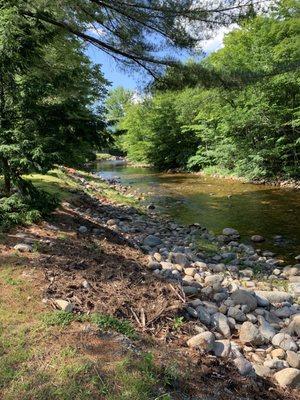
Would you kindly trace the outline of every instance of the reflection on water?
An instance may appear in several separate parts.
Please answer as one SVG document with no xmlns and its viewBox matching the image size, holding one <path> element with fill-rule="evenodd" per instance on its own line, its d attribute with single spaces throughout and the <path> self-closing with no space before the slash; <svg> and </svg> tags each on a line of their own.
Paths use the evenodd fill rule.
<svg viewBox="0 0 300 400">
<path fill-rule="evenodd" d="M 179 222 L 189 224 L 197 222 L 217 233 L 221 232 L 224 227 L 233 227 L 241 233 L 243 240 L 247 241 L 252 234 L 262 234 L 267 240 L 263 246 L 289 258 L 300 253 L 300 192 L 292 189 L 283 189 L 270 186 L 247 184 L 227 179 L 221 179 L 210 177 L 204 177 L 186 173 L 174 174 L 158 173 L 154 170 L 149 168 L 138 168 L 126 165 L 121 160 L 112 161 L 102 162 L 97 165 L 96 171 L 105 178 L 119 177 L 123 184 L 130 185 L 135 189 L 145 193 L 151 193 L 148 200 L 154 202 L 162 212 L 166 213 Z M 282 235 L 284 240 L 276 243 L 274 239 L 275 235 Z"/>
</svg>

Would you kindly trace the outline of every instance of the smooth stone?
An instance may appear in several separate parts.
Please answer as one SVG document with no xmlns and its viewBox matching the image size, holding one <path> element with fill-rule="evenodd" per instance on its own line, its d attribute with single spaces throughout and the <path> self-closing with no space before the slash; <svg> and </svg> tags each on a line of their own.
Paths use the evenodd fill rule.
<svg viewBox="0 0 300 400">
<path fill-rule="evenodd" d="M 239 306 L 234 306 L 236 307 L 229 307 L 227 314 L 227 316 L 233 318 L 237 321 L 239 322 L 243 322 L 247 320 L 246 315 L 237 307 Z"/>
<path fill-rule="evenodd" d="M 270 368 L 267 367 L 263 365 L 258 363 L 254 363 L 253 366 L 254 370 L 256 374 L 257 375 L 261 377 L 270 377 L 272 373 L 270 369 Z"/>
<path fill-rule="evenodd" d="M 279 371 L 274 374 L 274 377 L 278 383 L 281 387 L 298 388 L 300 387 L 300 370 L 295 368 L 286 368 Z"/>
<path fill-rule="evenodd" d="M 279 348 L 275 349 L 271 351 L 271 356 L 272 358 L 285 359 L 286 355 L 286 353 L 283 349 Z"/>
<path fill-rule="evenodd" d="M 271 359 L 273 360 L 267 360 L 264 362 L 264 366 L 269 367 L 267 368 L 273 369 L 280 370 L 288 367 L 289 366 L 287 362 L 283 360 L 275 359 Z"/>
<path fill-rule="evenodd" d="M 231 342 L 228 340 L 218 340 L 216 341 L 215 341 L 213 349 L 214 355 L 218 357 L 229 357 L 231 352 Z"/>
<path fill-rule="evenodd" d="M 174 253 L 173 255 L 173 259 L 174 263 L 181 265 L 183 267 L 184 267 L 188 264 L 188 260 L 186 255 L 182 253 Z"/>
<path fill-rule="evenodd" d="M 291 302 L 292 298 L 291 294 L 283 291 L 255 291 L 255 295 L 263 298 L 268 300 L 269 302 L 275 304 L 273 303 Z"/>
<path fill-rule="evenodd" d="M 294 336 L 300 337 L 300 314 L 298 314 L 292 317 L 292 321 L 289 324 L 287 328 L 287 332 L 291 335 L 296 335 Z"/>
<path fill-rule="evenodd" d="M 233 362 L 235 366 L 238 370 L 239 372 L 242 376 L 246 376 L 252 374 L 254 370 L 252 365 L 251 362 L 250 362 L 242 356 L 238 357 L 233 361 Z"/>
<path fill-rule="evenodd" d="M 241 326 L 239 333 L 239 337 L 240 341 L 244 344 L 258 345 L 263 344 L 264 340 L 259 331 L 255 325 L 248 321 L 245 321 Z"/>
<path fill-rule="evenodd" d="M 235 229 L 231 228 L 224 228 L 222 232 L 223 235 L 228 236 L 239 236 L 239 232 Z"/>
<path fill-rule="evenodd" d="M 31 246 L 27 244 L 23 244 L 21 243 L 16 245 L 15 244 L 14 249 L 21 252 L 32 252 L 33 249 L 32 246 Z"/>
<path fill-rule="evenodd" d="M 185 268 L 184 271 L 186 275 L 194 277 L 194 276 L 196 272 L 196 268 L 191 267 L 189 268 Z"/>
<path fill-rule="evenodd" d="M 217 313 L 212 316 L 212 323 L 213 325 L 219 333 L 220 333 L 225 337 L 230 339 L 231 333 L 227 318 L 226 316 L 220 313 Z"/>
<path fill-rule="evenodd" d="M 293 351 L 288 350 L 286 353 L 286 360 L 290 367 L 291 367 L 295 368 L 300 369 L 300 356 L 299 352 L 297 353 Z"/>
<path fill-rule="evenodd" d="M 263 338 L 267 340 L 267 341 L 271 341 L 274 336 L 275 336 L 276 332 L 273 326 L 265 320 L 262 316 L 258 316 L 258 320 L 260 324 L 259 329 L 258 327 L 259 332 Z"/>
<path fill-rule="evenodd" d="M 78 232 L 82 234 L 86 234 L 88 232 L 88 228 L 85 226 L 81 226 L 78 228 Z"/>
<path fill-rule="evenodd" d="M 188 306 L 187 308 L 186 306 L 186 310 L 191 317 L 196 318 L 197 318 L 197 311 L 192 307 Z"/>
<path fill-rule="evenodd" d="M 272 340 L 272 344 L 285 350 L 297 351 L 298 347 L 294 340 L 293 339 L 289 334 L 281 332 L 275 335 Z"/>
<path fill-rule="evenodd" d="M 162 242 L 160 238 L 156 236 L 152 235 L 149 235 L 144 239 L 143 244 L 146 246 L 153 247 L 158 246 L 163 243 Z"/>
<path fill-rule="evenodd" d="M 198 289 L 197 287 L 189 286 L 184 286 L 182 290 L 183 290 L 183 292 L 187 295 L 192 295 L 198 293 Z"/>
<path fill-rule="evenodd" d="M 290 317 L 290 316 L 292 312 L 291 307 L 285 306 L 281 308 L 276 309 L 271 312 L 276 316 L 280 318 L 286 318 Z"/>
<path fill-rule="evenodd" d="M 224 276 L 222 275 L 208 275 L 210 276 L 206 276 L 204 281 L 206 286 L 222 285 L 221 284 L 224 279 Z"/>
<path fill-rule="evenodd" d="M 208 301 L 203 301 L 202 303 L 205 308 L 206 311 L 211 315 L 212 315 L 218 312 L 219 309 L 215 303 Z"/>
<path fill-rule="evenodd" d="M 231 300 L 233 300 L 234 304 L 237 305 L 248 305 L 250 308 L 249 312 L 250 311 L 255 310 L 257 307 L 257 301 L 255 297 L 251 293 L 247 291 L 242 289 L 239 289 L 237 290 L 231 294 Z"/>
<path fill-rule="evenodd" d="M 206 331 L 207 332 L 200 333 L 194 336 L 187 341 L 187 345 L 192 348 L 199 348 L 205 351 L 209 352 L 209 351 L 213 350 L 215 341 L 215 337 L 213 333 Z"/>
<path fill-rule="evenodd" d="M 256 243 L 260 243 L 265 241 L 265 238 L 263 236 L 259 235 L 253 235 L 252 237 L 251 235 L 251 240 Z"/>
<path fill-rule="evenodd" d="M 210 315 L 204 307 L 200 305 L 196 308 L 197 314 L 198 319 L 205 325 L 210 325 L 211 321 L 211 317 Z"/>
</svg>

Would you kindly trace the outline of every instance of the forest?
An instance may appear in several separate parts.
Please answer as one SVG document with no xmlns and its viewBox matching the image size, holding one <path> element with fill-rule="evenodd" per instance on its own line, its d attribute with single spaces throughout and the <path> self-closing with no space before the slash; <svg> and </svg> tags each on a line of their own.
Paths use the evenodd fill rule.
<svg viewBox="0 0 300 400">
<path fill-rule="evenodd" d="M 168 69 L 160 81 L 153 84 L 148 93 L 139 101 L 130 102 L 130 92 L 122 96 L 122 90 L 116 89 L 108 100 L 108 109 L 116 107 L 118 102 L 124 105 L 122 114 L 116 115 L 117 128 L 122 134 L 117 140 L 121 148 L 131 161 L 153 165 L 162 170 L 181 168 L 193 171 L 200 171 L 245 177 L 249 179 L 264 178 L 300 178 L 299 160 L 300 140 L 299 122 L 299 78 L 299 9 L 291 7 L 291 2 L 282 2 L 281 7 L 268 15 L 258 15 L 247 19 L 225 36 L 223 48 L 204 58 L 201 62 L 189 61 L 179 69 Z"/>
</svg>

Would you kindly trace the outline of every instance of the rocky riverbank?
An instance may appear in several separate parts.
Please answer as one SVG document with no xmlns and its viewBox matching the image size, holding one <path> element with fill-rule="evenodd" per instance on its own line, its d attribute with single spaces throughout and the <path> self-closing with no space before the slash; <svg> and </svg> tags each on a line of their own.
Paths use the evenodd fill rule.
<svg viewBox="0 0 300 400">
<path fill-rule="evenodd" d="M 300 386 L 300 308 L 299 304 L 300 288 L 300 256 L 296 256 L 295 265 L 283 265 L 271 252 L 255 250 L 254 247 L 239 242 L 239 233 L 231 228 L 224 228 L 222 235 L 216 236 L 199 225 L 181 226 L 172 221 L 162 219 L 150 211 L 156 207 L 153 205 L 147 215 L 125 209 L 117 215 L 106 214 L 96 217 L 99 222 L 122 235 L 134 245 L 148 255 L 148 267 L 158 279 L 172 283 L 180 289 L 183 302 L 183 314 L 185 319 L 196 321 L 195 334 L 186 341 L 188 346 L 232 361 L 241 375 L 257 375 L 265 377 L 274 377 L 278 384 L 284 387 L 296 388 Z M 116 181 L 110 181 L 110 186 L 125 194 L 128 190 Z M 74 172 L 71 177 L 80 181 L 87 189 L 90 185 L 89 181 Z M 202 250 L 198 240 L 208 243 L 212 246 L 209 251 Z M 81 234 L 86 234 L 88 230 L 84 225 L 77 228 Z"/>
</svg>

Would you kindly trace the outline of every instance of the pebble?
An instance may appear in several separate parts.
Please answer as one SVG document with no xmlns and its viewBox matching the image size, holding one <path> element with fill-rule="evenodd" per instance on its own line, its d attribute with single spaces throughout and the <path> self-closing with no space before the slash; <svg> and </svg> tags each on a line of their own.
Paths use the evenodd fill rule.
<svg viewBox="0 0 300 400">
<path fill-rule="evenodd" d="M 281 387 L 298 388 L 300 387 L 300 370 L 295 368 L 286 368 L 275 373 L 274 376 L 275 379 Z"/>
<path fill-rule="evenodd" d="M 88 232 L 88 228 L 85 226 L 81 226 L 78 228 L 78 232 L 81 234 L 86 234 Z"/>
<path fill-rule="evenodd" d="M 61 299 L 55 299 L 54 301 L 58 308 L 62 310 L 63 311 L 68 312 L 72 312 L 74 308 L 73 304 L 65 300 Z"/>
</svg>

